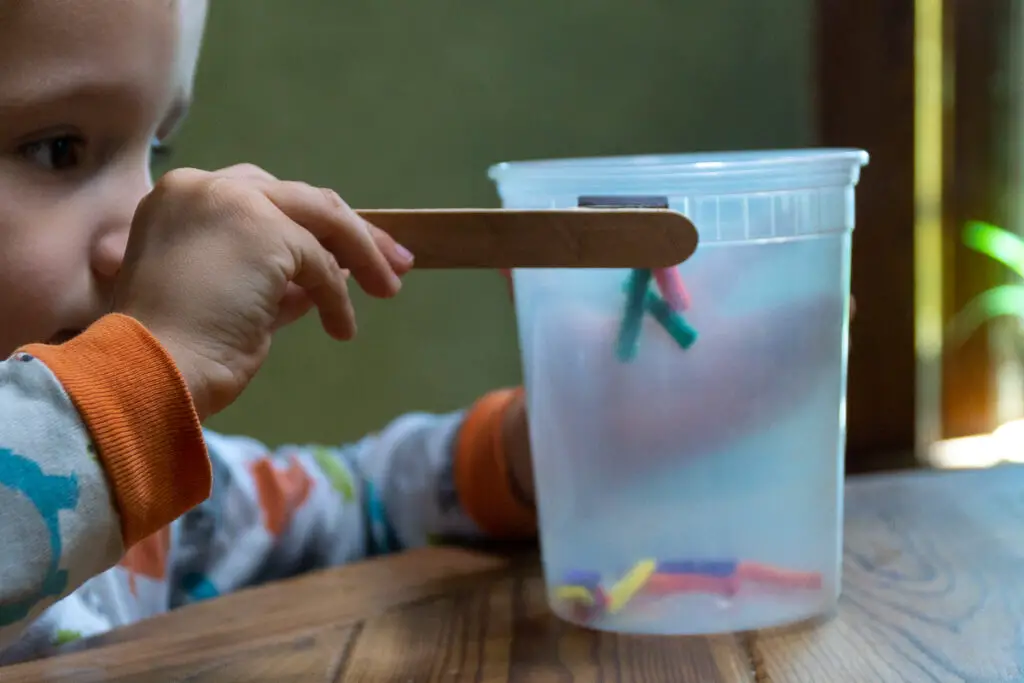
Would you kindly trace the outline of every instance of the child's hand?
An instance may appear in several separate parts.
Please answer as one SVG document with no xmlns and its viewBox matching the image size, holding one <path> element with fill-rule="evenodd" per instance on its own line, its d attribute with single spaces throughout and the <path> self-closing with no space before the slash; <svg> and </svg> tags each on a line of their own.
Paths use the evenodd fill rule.
<svg viewBox="0 0 1024 683">
<path fill-rule="evenodd" d="M 521 502 L 531 507 L 535 505 L 535 493 L 529 433 L 524 393 L 520 390 L 505 413 L 502 433 L 504 450 L 508 465 L 508 472 L 512 489 Z"/>
<path fill-rule="evenodd" d="M 267 357 L 274 328 L 303 314 L 312 304 L 318 308 L 324 329 L 336 339 L 350 339 L 355 333 L 355 318 L 346 283 L 349 271 L 368 294 L 379 297 L 392 297 L 401 287 L 399 276 L 411 267 L 412 257 L 383 232 L 369 225 L 332 192 L 300 183 L 280 181 L 255 166 L 238 166 L 211 173 L 187 168 L 166 174 L 137 208 L 124 261 L 115 288 L 114 309 L 140 321 L 165 346 L 186 380 L 201 419 L 234 402 Z"/>
</svg>

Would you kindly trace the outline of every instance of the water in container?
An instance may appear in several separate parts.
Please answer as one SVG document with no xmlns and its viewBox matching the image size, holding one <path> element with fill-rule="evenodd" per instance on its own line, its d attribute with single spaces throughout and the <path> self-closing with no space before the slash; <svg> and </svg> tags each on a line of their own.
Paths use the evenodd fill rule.
<svg viewBox="0 0 1024 683">
<path fill-rule="evenodd" d="M 562 160 L 499 164 L 490 170 L 505 208 L 569 208 L 621 201 L 661 203 L 690 217 L 700 236 L 695 255 L 675 269 L 525 269 L 514 271 L 515 299 L 531 433 L 545 581 L 552 610 L 566 620 L 600 630 L 664 634 L 708 634 L 779 626 L 831 613 L 840 593 L 841 523 L 851 239 L 854 226 L 854 188 L 868 155 L 858 150 L 804 150 Z"/>
</svg>

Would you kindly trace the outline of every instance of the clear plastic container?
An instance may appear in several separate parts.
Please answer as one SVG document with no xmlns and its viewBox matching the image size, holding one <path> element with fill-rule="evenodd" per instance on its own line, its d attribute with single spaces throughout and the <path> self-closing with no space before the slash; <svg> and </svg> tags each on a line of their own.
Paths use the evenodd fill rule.
<svg viewBox="0 0 1024 683">
<path fill-rule="evenodd" d="M 564 269 L 514 271 L 515 298 L 534 457 L 542 555 L 550 605 L 561 618 L 600 630 L 665 634 L 708 634 L 778 626 L 832 613 L 840 590 L 845 406 L 851 239 L 854 226 L 854 188 L 868 154 L 858 150 L 804 150 L 562 160 L 499 164 L 490 170 L 505 208 L 565 208 L 578 206 L 582 195 L 659 197 L 695 222 L 700 238 L 696 254 L 678 268 L 690 302 L 675 312 L 645 271 Z M 629 320 L 639 320 L 638 336 L 631 335 Z"/>
</svg>

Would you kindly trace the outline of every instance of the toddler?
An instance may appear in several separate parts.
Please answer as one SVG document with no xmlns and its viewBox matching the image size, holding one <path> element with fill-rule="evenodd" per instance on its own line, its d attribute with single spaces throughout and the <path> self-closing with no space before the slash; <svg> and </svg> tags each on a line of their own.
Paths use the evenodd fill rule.
<svg viewBox="0 0 1024 683">
<path fill-rule="evenodd" d="M 533 534 L 532 479 L 521 391 L 494 391 L 463 412 L 450 415 L 405 414 L 376 434 L 346 447 L 291 447 L 272 452 L 254 440 L 202 432 L 200 422 L 235 400 L 265 360 L 274 330 L 316 307 L 326 333 L 347 340 L 356 330 L 347 290 L 350 277 L 372 296 L 393 297 L 414 256 L 364 221 L 333 192 L 276 178 L 252 165 L 215 171 L 173 170 L 152 187 L 149 169 L 151 147 L 174 131 L 188 107 L 206 10 L 205 0 L 0 0 L 0 359 L 0 452 L 0 664 L 49 653 L 54 646 L 121 626 L 187 603 L 305 570 L 426 543 L 433 537 L 513 537 Z"/>
</svg>

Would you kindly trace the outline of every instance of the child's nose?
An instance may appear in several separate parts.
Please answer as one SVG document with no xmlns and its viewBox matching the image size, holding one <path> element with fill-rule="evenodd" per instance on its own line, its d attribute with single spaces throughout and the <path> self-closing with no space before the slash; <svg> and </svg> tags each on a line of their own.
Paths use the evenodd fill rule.
<svg viewBox="0 0 1024 683">
<path fill-rule="evenodd" d="M 93 242 L 90 256 L 92 271 L 101 280 L 112 281 L 120 270 L 126 250 L 132 220 L 139 202 L 152 190 L 153 184 L 147 157 L 143 165 L 126 167 L 125 172 L 111 176 L 107 207 L 108 213 L 103 217 Z"/>
<path fill-rule="evenodd" d="M 99 278 L 106 280 L 112 280 L 119 272 L 124 256 L 129 234 L 128 224 L 124 228 L 110 231 L 102 235 L 94 244 L 92 256 L 92 269 Z"/>
</svg>

